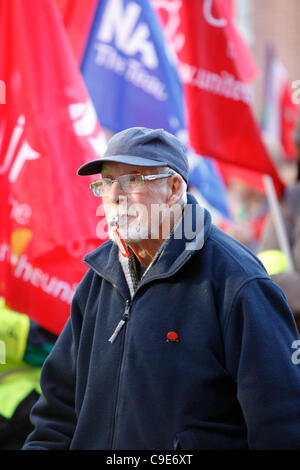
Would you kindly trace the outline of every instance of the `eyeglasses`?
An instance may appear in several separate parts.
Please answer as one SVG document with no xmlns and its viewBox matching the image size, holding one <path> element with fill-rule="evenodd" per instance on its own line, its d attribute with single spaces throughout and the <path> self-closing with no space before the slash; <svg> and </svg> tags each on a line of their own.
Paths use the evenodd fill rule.
<svg viewBox="0 0 300 470">
<path fill-rule="evenodd" d="M 99 197 L 110 193 L 112 186 L 114 182 L 118 182 L 121 188 L 124 192 L 131 193 L 138 191 L 143 189 L 146 181 L 153 181 L 157 179 L 167 178 L 174 173 L 166 173 L 164 174 L 147 175 L 137 174 L 129 174 L 120 176 L 114 180 L 107 178 L 99 179 L 92 182 L 89 186 L 95 196 Z"/>
</svg>

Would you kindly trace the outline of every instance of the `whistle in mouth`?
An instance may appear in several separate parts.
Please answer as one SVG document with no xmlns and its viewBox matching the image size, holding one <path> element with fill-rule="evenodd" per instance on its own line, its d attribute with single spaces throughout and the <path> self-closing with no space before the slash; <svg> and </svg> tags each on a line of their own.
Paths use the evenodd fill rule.
<svg viewBox="0 0 300 470">
<path fill-rule="evenodd" d="M 118 247 L 120 251 L 122 256 L 127 258 L 131 255 L 130 254 L 127 247 L 118 230 L 119 224 L 118 226 L 117 218 L 114 218 L 110 223 L 110 227 L 112 228 L 113 238 Z"/>
</svg>

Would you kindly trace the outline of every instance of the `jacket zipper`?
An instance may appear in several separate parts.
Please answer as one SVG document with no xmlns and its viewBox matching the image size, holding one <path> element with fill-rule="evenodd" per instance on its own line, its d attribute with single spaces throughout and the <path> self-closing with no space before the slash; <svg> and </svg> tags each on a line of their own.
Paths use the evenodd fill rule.
<svg viewBox="0 0 300 470">
<path fill-rule="evenodd" d="M 116 339 L 120 331 L 129 318 L 130 305 L 130 301 L 128 300 L 127 299 L 125 310 L 122 318 L 117 325 L 112 335 L 109 339 L 108 341 L 112 344 Z"/>
<path fill-rule="evenodd" d="M 114 414 L 112 434 L 111 441 L 111 449 L 114 449 L 114 445 L 116 436 L 116 426 L 118 413 L 120 394 L 121 384 L 121 380 L 125 363 L 125 354 L 126 344 L 128 325 L 129 313 L 130 315 L 131 302 L 127 299 L 125 309 L 122 320 L 118 324 L 116 329 L 112 336 L 114 336 L 117 330 L 118 330 L 116 335 L 111 343 L 114 341 L 117 335 L 126 322 L 125 329 L 123 346 L 121 364 L 119 374 L 119 378 L 117 394 L 115 405 Z M 119 328 L 118 327 L 122 321 L 124 321 Z"/>
</svg>

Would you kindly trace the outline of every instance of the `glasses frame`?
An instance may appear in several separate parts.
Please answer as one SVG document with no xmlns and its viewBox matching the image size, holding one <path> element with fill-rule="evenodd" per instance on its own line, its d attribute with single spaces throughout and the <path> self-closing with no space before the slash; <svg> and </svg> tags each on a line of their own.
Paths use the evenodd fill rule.
<svg viewBox="0 0 300 470">
<path fill-rule="evenodd" d="M 109 186 L 110 190 L 112 187 L 113 183 L 118 182 L 118 183 L 120 187 L 124 192 L 129 193 L 134 192 L 134 189 L 133 191 L 124 189 L 122 185 L 122 182 L 120 182 L 120 178 L 128 177 L 133 176 L 141 176 L 141 180 L 143 185 L 144 185 L 145 181 L 153 181 L 159 179 L 167 178 L 171 176 L 175 173 L 169 172 L 167 173 L 161 174 L 147 175 L 143 175 L 139 173 L 130 174 L 122 175 L 115 179 L 116 180 L 112 180 L 109 178 L 103 178 L 93 181 L 89 184 L 89 188 L 93 191 L 93 194 L 97 197 L 102 197 L 101 190 L 99 190 L 96 186 L 96 184 L 102 181 L 110 181 Z M 97 194 L 96 195 L 95 190 L 98 190 L 101 193 Z M 105 194 L 109 194 L 110 191 L 109 191 Z"/>
</svg>

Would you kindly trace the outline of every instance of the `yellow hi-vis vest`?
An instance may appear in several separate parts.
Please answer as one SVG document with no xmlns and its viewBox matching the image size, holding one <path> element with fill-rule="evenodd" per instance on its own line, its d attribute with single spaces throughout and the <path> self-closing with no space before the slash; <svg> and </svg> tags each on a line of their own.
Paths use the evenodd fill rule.
<svg viewBox="0 0 300 470">
<path fill-rule="evenodd" d="M 8 419 L 12 417 L 18 405 L 34 390 L 40 394 L 40 377 L 41 367 L 33 367 L 23 361 L 30 325 L 30 321 L 28 316 L 15 312 L 6 307 L 3 299 L 0 298 L 0 415 Z"/>
<path fill-rule="evenodd" d="M 279 273 L 282 272 L 288 271 L 288 263 L 285 255 L 282 251 L 278 250 L 265 250 L 256 256 L 260 259 L 269 275 L 274 275 Z"/>
</svg>

